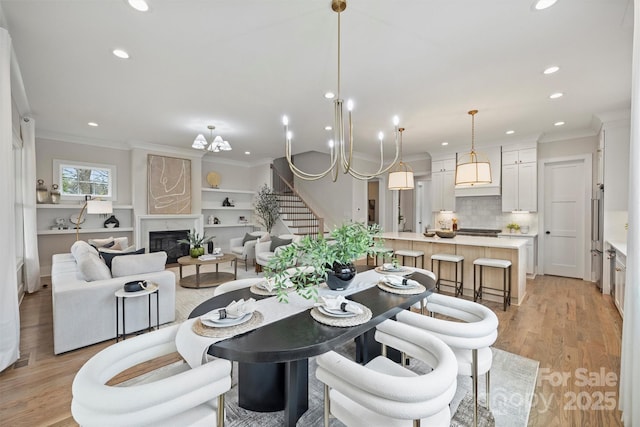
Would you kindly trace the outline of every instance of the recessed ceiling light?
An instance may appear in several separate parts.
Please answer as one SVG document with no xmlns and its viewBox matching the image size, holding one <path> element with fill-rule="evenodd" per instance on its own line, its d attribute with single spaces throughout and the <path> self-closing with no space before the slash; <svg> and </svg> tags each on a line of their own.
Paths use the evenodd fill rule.
<svg viewBox="0 0 640 427">
<path fill-rule="evenodd" d="M 555 99 L 559 98 L 563 96 L 563 93 L 559 92 L 557 92 L 552 94 L 548 97 L 551 99 Z"/>
<path fill-rule="evenodd" d="M 148 11 L 149 7 L 146 1 L 144 0 L 128 0 L 129 5 L 133 8 L 139 11 L 144 12 Z"/>
<path fill-rule="evenodd" d="M 329 91 L 324 94 L 325 99 L 326 98 L 329 99 L 333 99 L 335 96 L 336 95 L 332 92 Z"/>
<path fill-rule="evenodd" d="M 507 135 L 511 135 L 515 133 L 515 131 L 513 130 L 508 130 L 505 132 Z"/>
<path fill-rule="evenodd" d="M 445 141 L 440 144 L 443 146 L 447 146 L 449 143 Z"/>
<path fill-rule="evenodd" d="M 245 155 L 250 155 L 251 154 L 250 151 L 245 151 Z"/>
<path fill-rule="evenodd" d="M 332 126 L 325 126 L 325 130 L 327 131 L 331 131 L 332 130 Z"/>
<path fill-rule="evenodd" d="M 559 122 L 555 122 L 554 125 L 555 126 L 562 126 L 566 123 L 563 121 L 557 121 Z"/>
<path fill-rule="evenodd" d="M 547 68 L 543 71 L 543 74 L 547 75 L 552 74 L 560 70 L 558 66 L 551 66 Z"/>
<path fill-rule="evenodd" d="M 88 122 L 87 124 L 90 126 L 94 127 L 98 127 L 98 124 L 95 122 Z"/>
<path fill-rule="evenodd" d="M 556 0 L 536 0 L 533 6 L 535 10 L 543 10 L 552 6 L 558 1 Z"/>
<path fill-rule="evenodd" d="M 128 53 L 125 51 L 121 49 L 114 49 L 112 53 L 117 57 L 123 59 L 127 59 L 130 57 Z"/>
</svg>

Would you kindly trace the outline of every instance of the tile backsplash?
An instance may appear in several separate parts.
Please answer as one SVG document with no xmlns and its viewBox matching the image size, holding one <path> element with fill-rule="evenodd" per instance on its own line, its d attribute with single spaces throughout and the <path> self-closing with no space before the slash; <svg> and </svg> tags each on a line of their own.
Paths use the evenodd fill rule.
<svg viewBox="0 0 640 427">
<path fill-rule="evenodd" d="M 533 233 L 537 228 L 537 213 L 521 214 L 515 214 L 508 212 L 502 212 L 502 205 L 501 196 L 478 196 L 476 197 L 456 197 L 456 209 L 454 213 L 434 213 L 434 219 L 433 228 L 451 228 L 451 218 L 457 218 L 458 228 L 505 229 L 506 223 L 515 222 L 521 225 L 528 225 Z"/>
</svg>

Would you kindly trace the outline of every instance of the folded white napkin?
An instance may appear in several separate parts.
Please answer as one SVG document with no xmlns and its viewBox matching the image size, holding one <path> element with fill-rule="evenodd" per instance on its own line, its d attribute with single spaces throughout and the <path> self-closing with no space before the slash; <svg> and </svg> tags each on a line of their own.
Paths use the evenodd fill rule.
<svg viewBox="0 0 640 427">
<path fill-rule="evenodd" d="M 240 318 L 255 311 L 255 299 L 251 298 L 247 300 L 241 299 L 237 301 L 232 301 L 230 304 L 223 308 L 216 309 L 200 317 L 202 320 L 211 321 L 216 321 L 227 318 L 232 319 Z"/>
<path fill-rule="evenodd" d="M 413 288 L 419 286 L 419 284 L 417 281 L 400 276 L 392 275 L 388 275 L 380 278 L 379 281 L 388 285 L 400 288 L 401 287 Z"/>
<path fill-rule="evenodd" d="M 399 265 L 398 267 L 394 266 L 394 264 L 390 263 L 389 263 L 383 263 L 382 268 L 385 271 L 392 271 L 400 269 Z"/>
<path fill-rule="evenodd" d="M 268 291 L 269 292 L 273 292 L 275 289 L 275 278 L 271 277 L 270 277 L 259 283 L 258 286 Z M 294 287 L 294 283 L 289 279 L 285 279 L 284 285 L 288 288 Z"/>
<path fill-rule="evenodd" d="M 357 314 L 362 314 L 363 312 L 362 308 L 358 305 L 346 299 L 341 295 L 336 297 L 330 296 L 324 296 L 320 297 L 321 302 L 316 303 L 315 306 L 323 306 L 328 309 L 333 310 L 337 310 L 345 312 L 349 312 Z"/>
</svg>

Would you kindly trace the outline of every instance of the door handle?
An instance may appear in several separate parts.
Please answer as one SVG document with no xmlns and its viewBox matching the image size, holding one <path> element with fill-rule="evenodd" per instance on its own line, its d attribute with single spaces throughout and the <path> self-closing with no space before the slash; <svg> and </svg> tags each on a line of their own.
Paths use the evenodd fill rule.
<svg viewBox="0 0 640 427">
<path fill-rule="evenodd" d="M 550 233 L 550 231 L 546 231 L 545 234 L 549 235 Z"/>
</svg>

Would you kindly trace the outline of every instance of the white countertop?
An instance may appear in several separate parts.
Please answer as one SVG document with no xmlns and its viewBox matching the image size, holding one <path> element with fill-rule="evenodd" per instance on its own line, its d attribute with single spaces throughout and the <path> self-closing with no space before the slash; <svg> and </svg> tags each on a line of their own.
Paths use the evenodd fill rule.
<svg viewBox="0 0 640 427">
<path fill-rule="evenodd" d="M 627 243 L 622 241 L 606 241 L 607 245 L 608 244 L 626 257 L 627 255 Z"/>
<path fill-rule="evenodd" d="M 448 244 L 474 246 L 491 247 L 495 248 L 518 249 L 527 245 L 527 240 L 515 238 L 505 239 L 494 237 L 470 236 L 464 236 L 458 235 L 452 238 L 441 238 L 437 236 L 431 237 L 426 237 L 419 233 L 403 232 L 387 232 L 382 234 L 382 239 L 394 239 L 426 242 Z"/>
<path fill-rule="evenodd" d="M 502 232 L 497 234 L 499 235 L 497 236 L 506 236 L 513 237 L 517 238 L 518 236 L 525 237 L 537 237 L 538 233 L 536 232 L 523 233 L 519 232 L 509 233 L 511 232 Z"/>
</svg>

